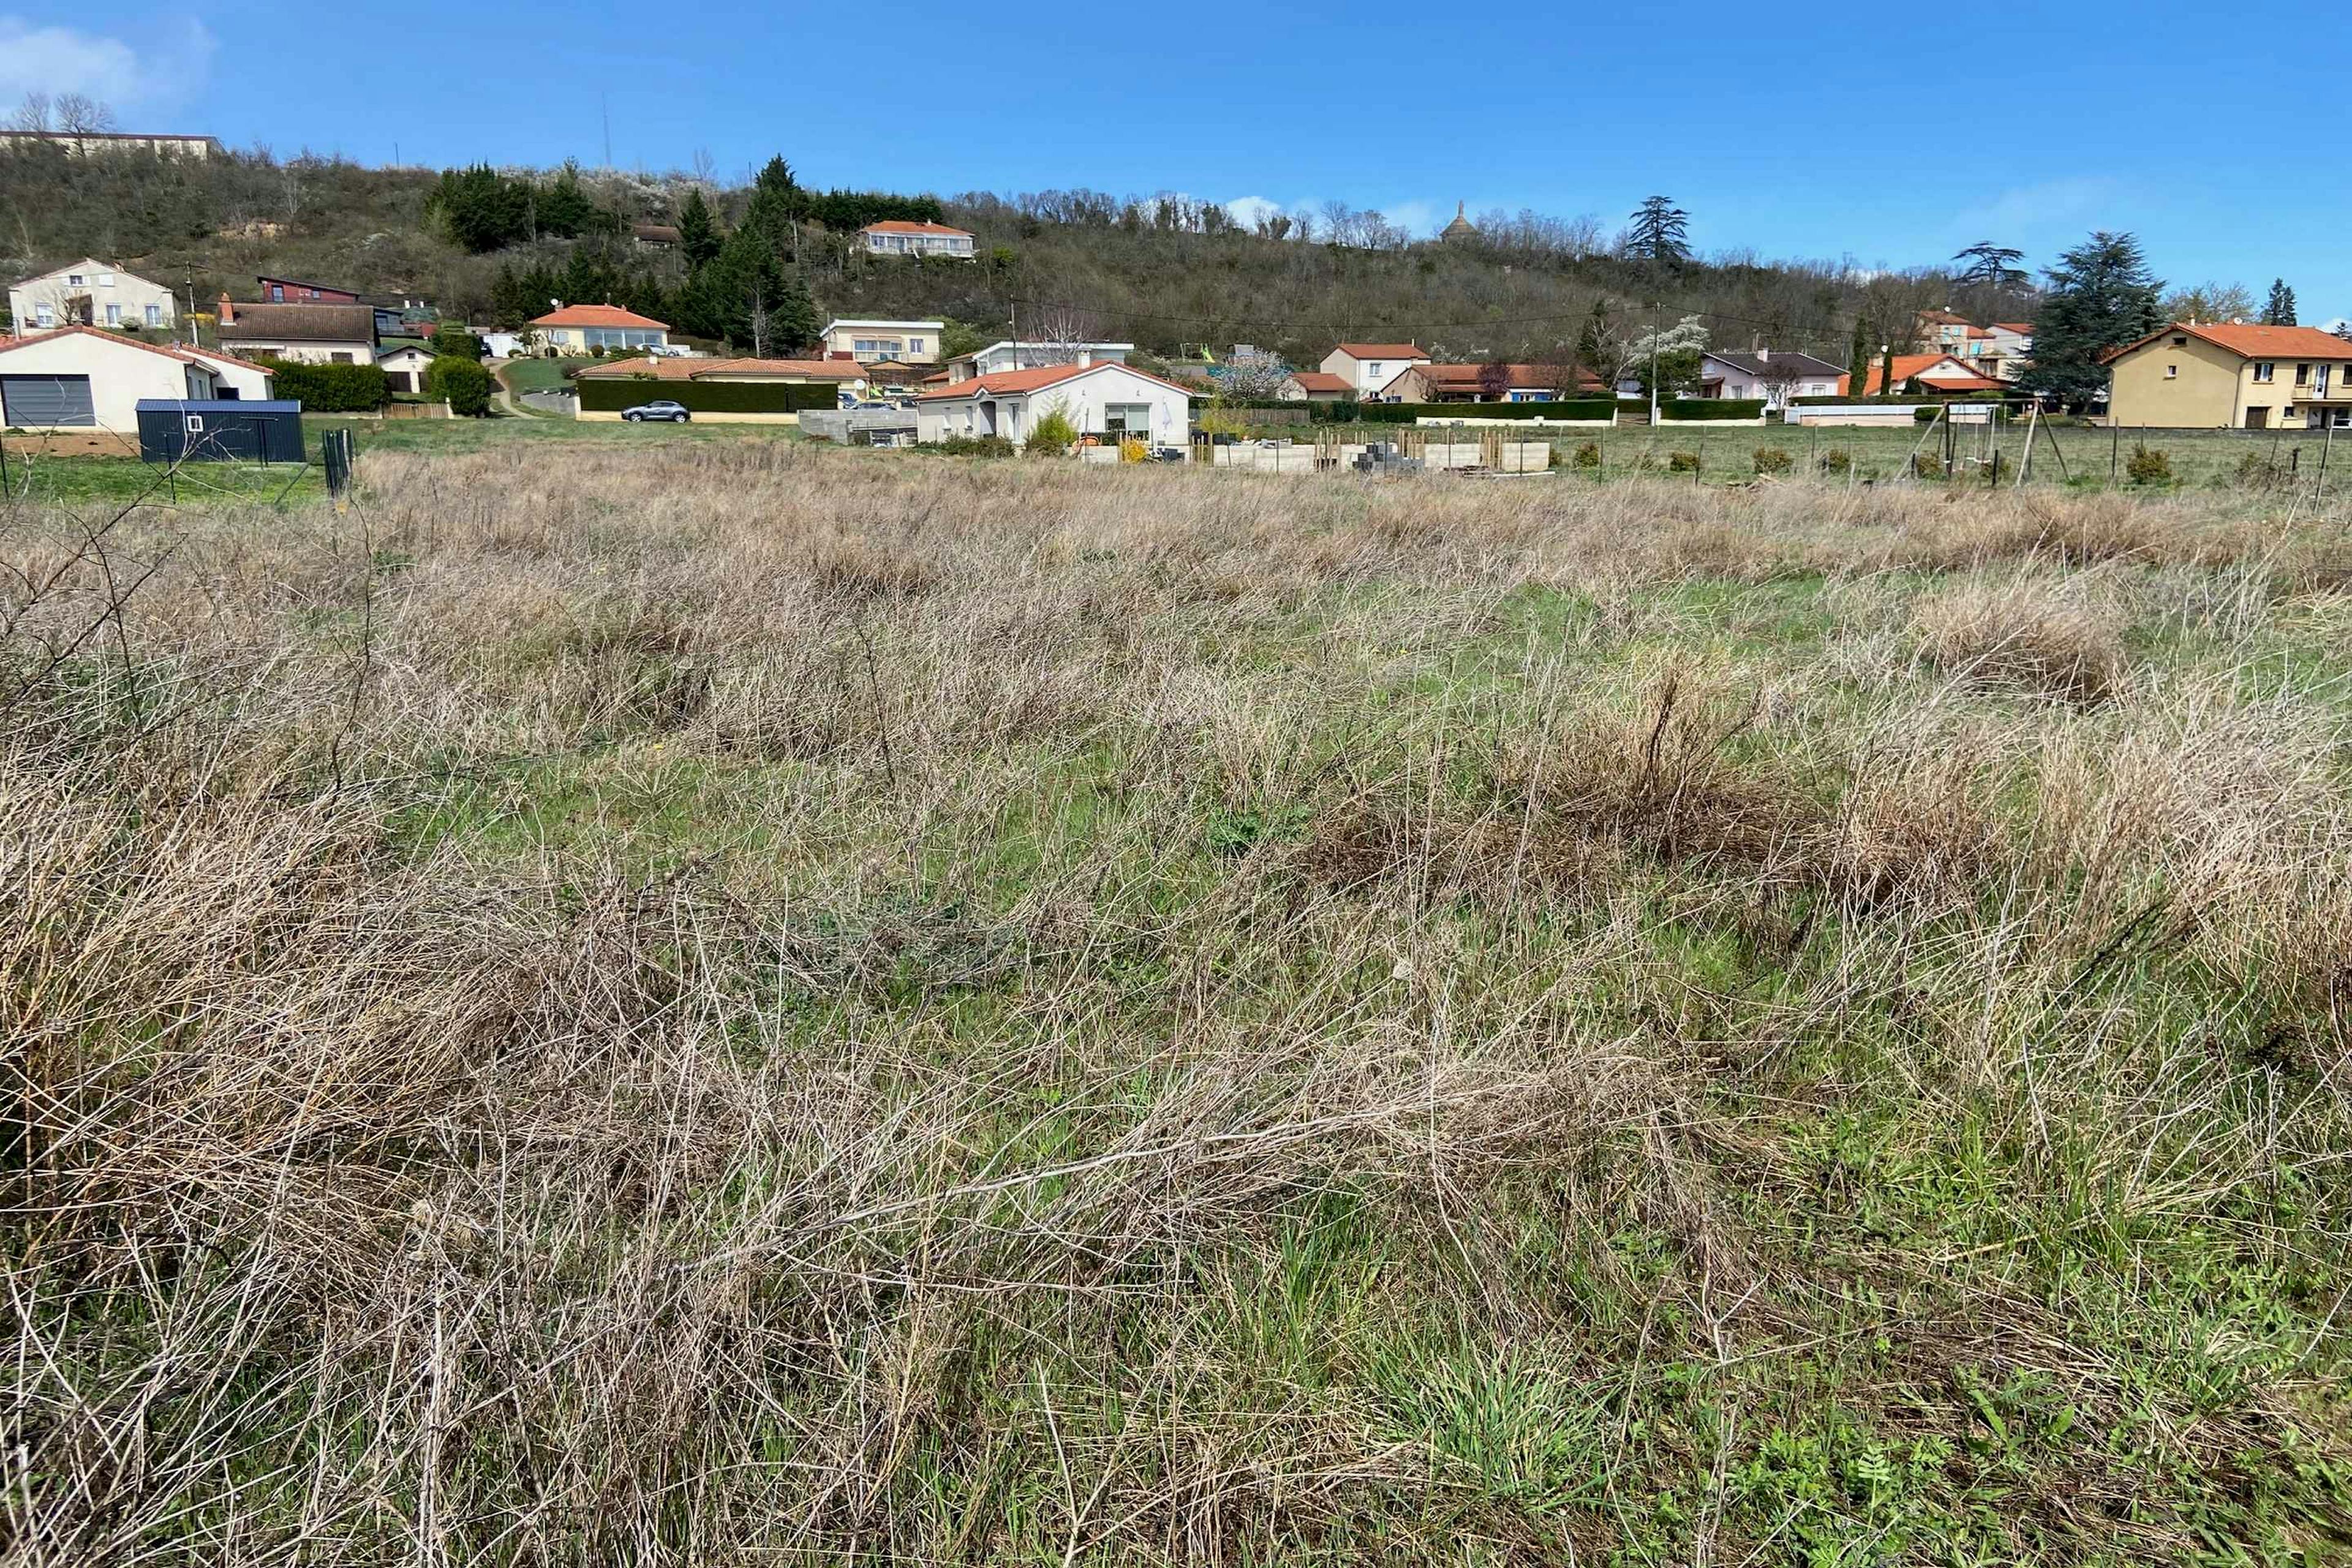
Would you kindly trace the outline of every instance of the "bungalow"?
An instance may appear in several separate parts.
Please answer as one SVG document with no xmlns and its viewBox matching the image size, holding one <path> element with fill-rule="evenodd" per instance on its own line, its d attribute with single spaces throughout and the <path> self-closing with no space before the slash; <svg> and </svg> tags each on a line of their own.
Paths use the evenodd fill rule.
<svg viewBox="0 0 2352 1568">
<path fill-rule="evenodd" d="M 217 306 L 219 346 L 226 353 L 247 358 L 275 358 L 310 363 L 373 364 L 380 346 L 373 309 L 357 303 L 240 304 L 222 296 Z"/>
<path fill-rule="evenodd" d="M 138 404 L 142 400 L 268 399 L 272 388 L 268 371 L 224 354 L 149 343 L 84 325 L 72 325 L 25 337 L 0 340 L 0 426 L 45 429 L 99 428 L 136 437 Z"/>
<path fill-rule="evenodd" d="M 1354 385 L 1345 376 L 1318 371 L 1298 371 L 1291 374 L 1282 384 L 1276 395 L 1281 400 L 1294 402 L 1327 403 L 1348 399 L 1355 395 Z"/>
<path fill-rule="evenodd" d="M 851 363 L 825 360 L 646 356 L 609 361 L 577 371 L 577 379 L 614 379 L 646 377 L 667 382 L 749 382 L 801 384 L 829 383 L 856 389 L 866 384 L 866 371 Z"/>
<path fill-rule="evenodd" d="M 857 232 L 867 254 L 877 256 L 932 256 L 971 260 L 976 255 L 976 238 L 971 232 L 935 223 L 898 220 L 884 220 L 866 226 Z"/>
<path fill-rule="evenodd" d="M 1378 401 L 1405 403 L 1552 402 L 1581 395 L 1605 395 L 1605 388 L 1596 376 L 1567 367 L 1528 364 L 1433 363 L 1423 362 L 1407 366 L 1377 391 Z"/>
<path fill-rule="evenodd" d="M 170 289 L 89 257 L 79 261 L 16 282 L 8 289 L 8 305 L 15 331 L 27 332 L 74 324 L 124 328 L 172 329 L 176 321 L 175 302 Z"/>
<path fill-rule="evenodd" d="M 948 362 L 947 374 L 950 382 L 961 382 L 982 374 L 1068 363 L 1124 363 L 1136 345 L 1130 342 L 1017 342 L 1008 340 L 992 343 L 970 354 L 957 355 Z"/>
<path fill-rule="evenodd" d="M 611 304 L 572 305 L 561 307 L 529 322 L 537 331 L 550 354 L 578 355 L 598 348 L 639 350 L 667 347 L 667 324 Z"/>
<path fill-rule="evenodd" d="M 822 332 L 822 351 L 827 357 L 845 356 L 860 364 L 891 362 L 929 366 L 938 363 L 944 321 L 900 321 L 868 319 L 837 319 L 827 323 Z"/>
<path fill-rule="evenodd" d="M 1894 356 L 1893 391 L 1899 393 L 1916 392 L 1929 395 L 1961 395 L 2008 391 L 2005 382 L 1988 377 L 1949 353 L 1922 353 Z M 1878 395 L 1889 390 L 1884 383 L 1884 363 L 1873 363 L 1867 374 L 1864 395 Z M 1851 395 L 1851 374 L 1840 375 L 1835 395 Z"/>
<path fill-rule="evenodd" d="M 2316 328 L 2238 324 L 2177 323 L 2102 356 L 2111 372 L 2109 422 L 2123 426 L 2182 428 L 2352 428 L 2352 342 Z"/>
<path fill-rule="evenodd" d="M 1101 363 L 1086 365 L 1063 365 L 1003 372 L 923 393 L 918 410 L 918 439 L 932 443 L 952 437 L 999 437 L 1017 442 L 1026 438 L 1039 418 L 1058 408 L 1082 436 L 1138 436 L 1158 446 L 1187 447 L 1190 437 L 1190 392 L 1176 384 L 1124 364 Z"/>
<path fill-rule="evenodd" d="M 1429 363 L 1430 355 L 1412 344 L 1355 342 L 1341 342 L 1325 357 L 1318 367 L 1323 373 L 1345 377 L 1360 398 L 1370 399 L 1409 365 Z"/>
<path fill-rule="evenodd" d="M 1770 410 L 1783 409 L 1789 398 L 1807 396 L 1832 396 L 1838 394 L 1843 373 L 1838 366 L 1798 352 L 1760 348 L 1747 353 L 1708 352 L 1701 355 L 1699 396 L 1739 400 L 1762 399 Z"/>
</svg>

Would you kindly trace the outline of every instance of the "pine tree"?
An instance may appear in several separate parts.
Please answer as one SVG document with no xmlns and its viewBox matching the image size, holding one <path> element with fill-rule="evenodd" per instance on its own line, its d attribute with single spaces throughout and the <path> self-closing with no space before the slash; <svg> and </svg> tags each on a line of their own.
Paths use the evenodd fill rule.
<svg viewBox="0 0 2352 1568">
<path fill-rule="evenodd" d="M 725 339 L 736 348 L 765 357 L 785 357 L 814 340 L 820 321 L 806 289 L 748 226 L 729 237 L 717 258 L 697 273 L 681 295 L 677 308 L 678 324 L 692 335 Z"/>
<path fill-rule="evenodd" d="M 1658 264 L 1673 265 L 1688 259 L 1691 253 L 1686 238 L 1687 213 L 1661 195 L 1646 198 L 1633 215 L 1626 244 L 1626 254 Z"/>
<path fill-rule="evenodd" d="M 709 208 L 699 187 L 692 189 L 682 209 L 678 225 L 681 248 L 688 271 L 698 270 L 718 256 L 722 242 Z"/>
<path fill-rule="evenodd" d="M 1891 396 L 1896 393 L 1895 368 L 1895 343 L 1891 340 L 1884 344 L 1880 381 L 1880 394 Z"/>
<path fill-rule="evenodd" d="M 2296 303 L 2294 290 L 2281 278 L 2273 280 L 2262 319 L 2263 324 L 2277 326 L 2294 326 L 2297 324 Z"/>
<path fill-rule="evenodd" d="M 2160 282 L 2151 276 L 2134 236 L 2100 231 L 2062 256 L 2047 274 L 2049 285 L 2034 323 L 2034 360 L 2019 383 L 2026 390 L 2053 394 L 2078 407 L 2105 387 L 2108 374 L 2100 358 L 2106 351 L 2133 342 L 2164 326 Z"/>
<path fill-rule="evenodd" d="M 1849 374 L 1849 395 L 1858 398 L 1864 395 L 1868 381 L 1870 350 L 1868 322 L 1858 315 L 1854 327 L 1848 360 Z"/>
</svg>

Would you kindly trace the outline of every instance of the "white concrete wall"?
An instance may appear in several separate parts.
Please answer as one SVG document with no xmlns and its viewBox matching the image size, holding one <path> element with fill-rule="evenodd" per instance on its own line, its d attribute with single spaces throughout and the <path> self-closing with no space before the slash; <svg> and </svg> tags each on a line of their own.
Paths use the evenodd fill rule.
<svg viewBox="0 0 2352 1568">
<path fill-rule="evenodd" d="M 81 261 L 11 287 L 7 294 L 16 332 L 22 336 L 47 326 L 66 325 L 66 300 L 87 295 L 90 302 L 89 325 L 123 327 L 172 326 L 176 322 L 176 308 L 171 289 L 125 271 Z M 158 308 L 158 321 L 150 324 L 145 314 L 149 305 Z M 47 306 L 51 319 L 46 323 L 40 320 L 41 308 Z M 68 280 L 77 274 L 84 279 L 79 286 Z M 112 306 L 117 314 L 110 319 L 108 307 Z"/>
<path fill-rule="evenodd" d="M 217 358 L 207 354 L 203 357 L 218 387 L 232 389 L 239 400 L 268 400 L 274 396 L 274 383 L 268 372 L 263 368 L 227 358 Z"/>
<path fill-rule="evenodd" d="M 136 435 L 136 404 L 142 399 L 207 399 L 215 395 L 214 372 L 207 366 L 192 365 L 169 355 L 91 333 L 73 332 L 36 342 L 11 351 L 0 352 L 0 375 L 88 375 L 97 428 Z"/>
<path fill-rule="evenodd" d="M 1034 424 L 1058 404 L 1079 434 L 1105 435 L 1107 408 L 1112 405 L 1149 405 L 1150 437 L 1157 445 L 1184 446 L 1190 441 L 1190 395 L 1118 365 L 1106 365 L 1076 378 L 1032 392 L 1001 395 L 992 399 L 973 397 L 927 400 L 918 412 L 919 438 L 929 443 L 952 436 L 999 435 L 1017 442 L 1026 438 Z M 984 400 L 995 403 L 995 423 L 992 431 L 980 405 Z"/>
<path fill-rule="evenodd" d="M 376 345 L 364 340 L 291 342 L 262 337 L 239 335 L 246 330 L 241 322 L 231 323 L 223 331 L 220 346 L 226 353 L 242 358 L 272 357 L 296 363 L 373 364 L 376 361 Z M 348 356 L 340 362 L 335 358 L 338 354 Z"/>
</svg>

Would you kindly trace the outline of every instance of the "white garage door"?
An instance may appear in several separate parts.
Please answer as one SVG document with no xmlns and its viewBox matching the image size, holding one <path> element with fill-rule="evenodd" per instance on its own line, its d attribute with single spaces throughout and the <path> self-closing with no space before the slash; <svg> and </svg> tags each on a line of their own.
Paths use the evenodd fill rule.
<svg viewBox="0 0 2352 1568">
<path fill-rule="evenodd" d="M 10 426 L 95 426 L 95 419 L 89 375 L 0 375 L 0 417 Z"/>
</svg>

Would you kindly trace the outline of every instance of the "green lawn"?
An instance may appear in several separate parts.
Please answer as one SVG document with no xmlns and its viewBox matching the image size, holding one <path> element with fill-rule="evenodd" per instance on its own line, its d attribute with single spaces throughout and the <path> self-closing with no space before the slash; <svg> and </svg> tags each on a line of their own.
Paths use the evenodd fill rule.
<svg viewBox="0 0 2352 1568">
<path fill-rule="evenodd" d="M 589 357 L 572 358 L 518 358 L 506 362 L 499 369 L 509 390 L 519 393 L 559 390 L 565 384 L 565 373 L 604 362 Z"/>
</svg>

